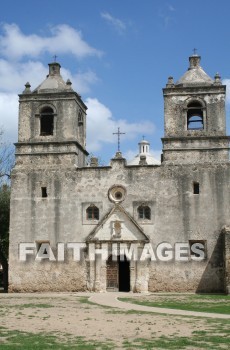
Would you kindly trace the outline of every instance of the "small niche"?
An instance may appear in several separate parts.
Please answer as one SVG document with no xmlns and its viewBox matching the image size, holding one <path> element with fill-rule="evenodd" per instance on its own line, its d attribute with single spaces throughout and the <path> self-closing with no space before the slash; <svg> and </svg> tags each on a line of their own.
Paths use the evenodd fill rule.
<svg viewBox="0 0 230 350">
<path fill-rule="evenodd" d="M 47 187 L 41 187 L 42 198 L 47 198 L 48 196 L 47 191 Z"/>
<path fill-rule="evenodd" d="M 198 182 L 194 182 L 193 185 L 193 194 L 199 194 L 200 192 L 200 187 Z"/>
</svg>

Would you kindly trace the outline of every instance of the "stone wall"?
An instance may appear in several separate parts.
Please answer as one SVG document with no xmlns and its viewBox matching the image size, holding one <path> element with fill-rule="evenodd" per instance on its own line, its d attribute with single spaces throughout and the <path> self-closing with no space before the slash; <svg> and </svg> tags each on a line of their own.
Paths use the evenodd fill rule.
<svg viewBox="0 0 230 350">
<path fill-rule="evenodd" d="M 84 260 L 82 264 L 70 261 L 66 263 L 46 262 L 42 263 L 38 262 L 23 263 L 18 261 L 18 243 L 23 242 L 31 242 L 48 240 L 55 252 L 57 242 L 85 242 L 88 236 L 97 225 L 98 221 L 85 223 L 83 219 L 83 203 L 100 203 L 100 220 L 115 206 L 108 198 L 108 189 L 115 184 L 123 185 L 127 192 L 126 198 L 121 204 L 131 217 L 136 217 L 137 222 L 149 238 L 154 248 L 163 241 L 173 244 L 177 242 L 187 242 L 191 240 L 202 240 L 206 242 L 207 250 L 207 258 L 202 262 L 189 261 L 184 263 L 153 262 L 147 267 L 134 267 L 132 278 L 132 286 L 137 289 L 142 285 L 151 291 L 197 291 L 216 292 L 224 290 L 225 277 L 223 253 L 224 249 L 224 242 L 221 235 L 222 225 L 230 225 L 230 198 L 228 186 L 230 174 L 230 167 L 228 162 L 222 164 L 216 163 L 182 165 L 141 166 L 126 166 L 124 159 L 113 159 L 110 167 L 84 168 L 53 167 L 52 170 L 44 170 L 38 163 L 32 170 L 29 166 L 22 169 L 16 166 L 12 175 L 10 270 L 10 291 L 38 290 L 42 285 L 41 290 L 83 290 L 94 288 L 92 277 L 95 278 L 95 267 L 91 266 Z M 151 206 L 152 220 L 148 222 L 138 221 L 136 214 L 137 202 L 147 203 Z M 97 289 L 106 290 L 106 277 L 98 282 Z M 193 186 L 194 180 L 200 184 L 200 194 L 193 194 Z M 47 186 L 48 198 L 41 198 L 41 186 Z M 106 276 L 106 267 L 102 265 L 103 275 Z"/>
<path fill-rule="evenodd" d="M 203 86 L 187 87 L 181 87 L 167 88 L 163 89 L 164 95 L 164 105 L 165 127 L 165 137 L 192 136 L 222 136 L 226 135 L 225 99 L 225 94 L 226 86 L 214 86 L 212 85 L 207 87 Z M 204 117 L 204 130 L 187 130 L 187 114 L 186 107 L 189 100 L 198 100 L 205 104 Z"/>
</svg>

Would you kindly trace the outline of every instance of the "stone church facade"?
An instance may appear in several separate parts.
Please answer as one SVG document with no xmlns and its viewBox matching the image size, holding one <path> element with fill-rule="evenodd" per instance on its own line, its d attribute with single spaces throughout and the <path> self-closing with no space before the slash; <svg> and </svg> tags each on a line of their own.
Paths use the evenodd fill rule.
<svg viewBox="0 0 230 350">
<path fill-rule="evenodd" d="M 79 94 L 72 89 L 70 81 L 64 82 L 60 73 L 60 65 L 56 62 L 49 64 L 49 76 L 32 92 L 28 82 L 19 98 L 19 122 L 18 141 L 16 145 L 16 163 L 12 173 L 9 273 L 9 291 L 25 292 L 30 291 L 132 291 L 136 292 L 161 291 L 230 292 L 230 181 L 229 138 L 226 134 L 225 95 L 226 87 L 222 85 L 219 75 L 211 79 L 200 66 L 200 56 L 194 55 L 189 58 L 189 69 L 177 83 L 170 76 L 164 90 L 164 132 L 161 163 L 149 162 L 148 141 L 142 141 L 138 161 L 127 163 L 119 151 L 107 166 L 99 166 L 95 157 L 87 166 L 86 133 L 86 107 Z M 200 261 L 198 253 L 191 248 L 194 244 L 202 249 L 203 257 Z M 124 260 L 121 253 L 128 250 Z M 76 243 L 82 249 L 75 249 Z M 26 256 L 22 256 L 22 246 Z M 178 248 L 181 261 L 178 257 Z"/>
</svg>

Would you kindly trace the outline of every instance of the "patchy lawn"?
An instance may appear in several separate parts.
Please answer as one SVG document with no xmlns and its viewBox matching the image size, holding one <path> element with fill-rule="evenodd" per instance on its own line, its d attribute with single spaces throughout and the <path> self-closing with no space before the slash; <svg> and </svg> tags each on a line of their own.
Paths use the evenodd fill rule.
<svg viewBox="0 0 230 350">
<path fill-rule="evenodd" d="M 174 294 L 170 295 L 170 294 L 165 295 L 163 294 L 150 294 L 152 295 L 129 298 L 119 298 L 119 300 L 129 302 L 140 305 L 165 308 L 185 310 L 191 311 L 202 312 L 218 313 L 223 314 L 230 314 L 230 295 L 206 295 L 188 294 L 184 295 Z"/>
<path fill-rule="evenodd" d="M 109 349 L 177 349 L 184 349 L 188 350 L 199 349 L 210 349 L 214 350 L 229 349 L 230 337 L 230 322 L 227 320 L 167 315 L 134 311 L 124 311 L 120 309 L 105 307 L 94 304 L 87 299 L 91 294 L 86 295 L 74 293 L 42 294 L 32 293 L 34 294 L 0 294 L 0 349 L 7 350 L 21 349 L 26 350 L 44 350 L 53 349 L 57 350 L 90 349 L 104 350 Z M 201 303 L 205 300 L 209 303 L 217 306 L 223 302 L 229 303 L 229 299 L 224 296 L 207 296 L 185 295 L 155 295 L 138 295 L 131 299 L 137 302 L 153 302 L 153 297 L 157 298 L 157 302 L 163 304 L 170 301 L 176 303 L 181 302 L 190 305 L 194 301 Z"/>
</svg>

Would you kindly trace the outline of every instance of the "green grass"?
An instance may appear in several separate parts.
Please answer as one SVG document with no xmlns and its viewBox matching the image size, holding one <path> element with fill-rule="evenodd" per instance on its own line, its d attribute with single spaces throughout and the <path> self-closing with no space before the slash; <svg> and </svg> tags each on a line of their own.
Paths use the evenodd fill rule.
<svg viewBox="0 0 230 350">
<path fill-rule="evenodd" d="M 89 304 L 93 305 L 95 304 L 89 301 L 89 297 L 80 296 L 82 297 L 77 297 L 77 301 L 80 303 L 85 304 Z"/>
<path fill-rule="evenodd" d="M 38 334 L 15 331 L 10 331 L 0 327 L 0 348 L 4 350 L 13 350 L 17 349 L 26 350 L 53 350 L 95 350 L 111 350 L 116 348 L 115 344 L 110 341 L 101 342 L 92 340 L 88 341 L 82 337 L 73 337 L 68 334 L 59 334 L 59 337 L 52 334 L 36 333 Z M 208 331 L 196 331 L 189 337 L 179 337 L 175 336 L 171 337 L 167 337 L 163 336 L 151 339 L 141 338 L 137 338 L 131 341 L 127 340 L 124 341 L 122 348 L 127 349 L 176 349 L 174 350 L 185 349 L 190 346 L 198 350 L 207 349 L 218 350 L 229 349 L 230 338 L 229 329 L 221 326 L 217 327 L 217 329 L 215 324 L 215 332 L 212 328 Z M 219 332 L 222 334 L 214 334 Z"/>
<path fill-rule="evenodd" d="M 152 315 L 152 313 L 150 310 L 149 312 L 147 311 L 131 310 L 125 310 L 113 308 L 110 308 L 112 309 L 106 311 L 106 314 L 112 314 L 116 315 L 114 314 L 131 315 Z M 159 314 L 159 315 L 164 316 L 164 315 Z M 155 313 L 153 314 L 157 314 L 159 313 Z"/>
<path fill-rule="evenodd" d="M 51 334 L 37 333 L 36 334 L 16 331 L 12 331 L 1 328 L 0 331 L 0 349 L 7 350 L 13 350 L 17 349 L 26 350 L 48 350 L 52 349 L 59 350 L 73 350 L 77 349 L 86 350 L 94 350 L 96 349 L 101 350 L 105 350 L 114 349 L 114 345 L 111 341 L 106 342 L 90 341 L 85 340 L 83 337 L 74 337 L 74 338 L 69 335 L 65 335 L 65 341 L 61 338 Z"/>
<path fill-rule="evenodd" d="M 174 350 L 182 349 L 186 349 L 187 347 L 191 347 L 194 349 L 201 350 L 206 349 L 219 350 L 224 349 L 228 350 L 229 348 L 230 339 L 229 336 L 227 337 L 211 335 L 207 332 L 202 332 L 205 334 L 199 335 L 195 335 L 191 337 L 167 337 L 163 336 L 159 338 L 155 339 L 150 339 L 138 338 L 131 342 L 126 340 L 123 344 L 124 348 L 129 349 L 147 349 L 151 350 L 156 349 L 156 350 L 163 349 L 176 349 Z"/>
<path fill-rule="evenodd" d="M 140 338 L 142 337 L 137 338 L 132 341 L 126 340 L 123 344 L 124 349 L 147 349 L 151 350 L 170 349 L 180 350 L 189 348 L 200 350 L 210 349 L 215 350 L 229 350 L 230 338 L 230 327 L 229 329 L 230 321 L 228 320 L 206 319 L 206 330 L 197 330 L 192 332 L 191 336 L 184 337 L 179 336 L 175 334 L 167 337 L 163 335 L 159 337 L 152 337 L 152 339 Z"/>
<path fill-rule="evenodd" d="M 0 348 L 4 350 L 13 350 L 17 349 L 26 350 L 47 350 L 51 349 L 60 350 L 95 350 L 93 349 L 102 350 L 111 350 L 116 348 L 114 343 L 110 341 L 102 342 L 85 340 L 83 337 L 73 337 L 65 333 L 65 340 L 63 340 L 63 336 L 58 338 L 54 335 L 41 333 L 37 334 L 15 331 L 11 331 L 0 328 Z M 137 338 L 132 341 L 127 340 L 123 342 L 123 348 L 126 349 L 176 349 L 174 350 L 185 349 L 190 346 L 198 350 L 207 349 L 218 350 L 229 349 L 230 336 L 228 331 L 221 328 L 221 335 L 214 334 L 210 334 L 211 331 L 195 331 L 191 337 L 167 337 L 163 336 L 156 338 L 149 339 L 141 338 Z"/>
<path fill-rule="evenodd" d="M 110 306 L 102 305 L 89 301 L 89 297 L 77 297 L 77 301 L 83 304 L 88 304 L 94 306 L 95 306 L 98 308 L 107 309 L 106 313 L 109 314 L 121 314 L 125 315 L 134 314 L 138 315 L 145 314 L 152 314 L 151 312 L 132 310 L 123 310 L 116 308 Z"/>
<path fill-rule="evenodd" d="M 147 349 L 151 350 L 172 349 L 176 350 L 189 348 L 193 349 L 202 350 L 210 349 L 215 350 L 229 350 L 230 338 L 230 320 L 222 319 L 211 319 L 196 317 L 180 317 L 176 316 L 168 320 L 168 325 L 173 324 L 172 321 L 185 322 L 191 331 L 190 336 L 184 336 L 183 332 L 176 332 L 168 336 L 159 336 L 159 333 L 155 332 L 155 325 L 157 321 L 150 312 L 152 317 L 151 322 L 145 322 L 148 332 L 146 336 L 143 336 L 141 331 L 142 327 L 139 324 L 138 314 L 142 314 L 142 312 L 134 310 L 124 310 L 113 308 L 107 308 L 104 314 L 130 314 L 129 322 L 135 320 L 137 324 L 132 339 L 120 339 L 119 349 Z M 115 344 L 104 335 L 103 341 L 92 340 L 88 340 L 81 336 L 76 337 L 70 334 L 60 332 L 44 333 L 31 333 L 7 329 L 0 326 L 0 350 L 13 350 L 17 349 L 22 350 L 76 350 L 110 350 L 118 348 L 118 344 Z M 178 295 L 174 294 L 160 295 L 155 294 L 150 297 L 156 299 L 157 305 L 151 302 L 151 306 L 155 306 L 167 307 L 164 305 L 173 304 L 175 306 L 188 305 L 196 307 L 196 305 L 214 306 L 217 307 L 221 305 L 225 307 L 229 307 L 230 297 L 222 295 L 188 295 L 182 294 Z M 11 305 L 11 307 L 30 308 L 42 308 L 53 307 L 48 304 L 25 303 L 21 305 Z M 89 301 L 87 297 L 78 297 L 74 299 L 90 308 L 96 305 Z M 142 297 L 140 294 L 140 299 L 130 298 L 122 298 L 122 300 L 134 301 L 140 303 L 139 300 L 147 299 L 147 296 Z M 192 332 L 193 324 L 197 324 L 199 321 L 201 328 L 196 326 L 196 330 Z M 170 317 L 167 315 L 161 315 L 161 317 Z M 141 305 L 147 305 L 144 301 Z M 84 320 L 90 320 L 90 316 Z M 162 330 L 161 335 L 165 332 Z M 100 308 L 100 305 L 95 306 Z"/>
<path fill-rule="evenodd" d="M 104 305 L 101 305 L 90 301 L 89 298 L 90 297 L 77 297 L 77 300 L 79 303 L 86 304 L 98 307 L 98 308 L 111 309 L 112 307 Z"/>
<path fill-rule="evenodd" d="M 23 304 L 19 305 L 21 309 L 22 308 L 51 308 L 55 306 L 48 304 L 41 304 L 37 303 L 39 304 L 33 303 L 35 304 L 29 303 L 27 304 Z"/>
<path fill-rule="evenodd" d="M 18 304 L 14 305 L 16 304 L 8 305 L 0 305 L 0 309 L 16 309 L 33 308 L 37 309 L 42 308 L 51 308 L 55 306 L 48 304 L 43 303 L 45 304 L 39 303 L 26 303 L 24 304 Z"/>
<path fill-rule="evenodd" d="M 136 304 L 145 306 L 175 309 L 185 310 L 199 312 L 203 312 L 225 314 L 230 314 L 230 296 L 224 295 L 180 295 L 182 296 L 174 295 L 166 295 L 168 296 L 162 295 L 163 296 L 156 295 L 156 300 L 154 301 L 141 300 L 134 298 L 119 298 L 120 301 L 124 301 L 129 302 Z"/>
</svg>

